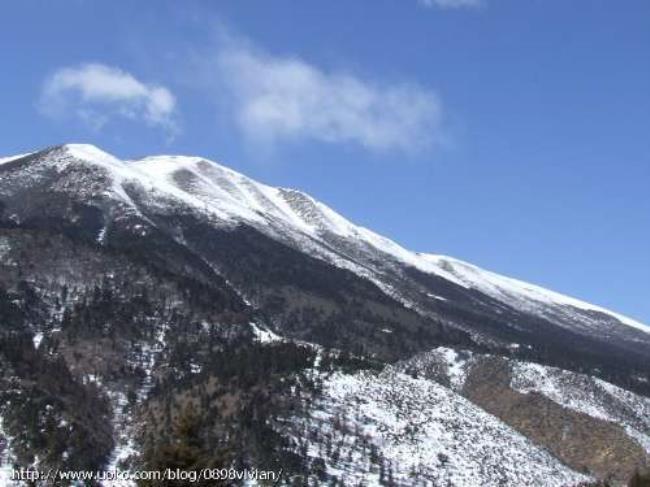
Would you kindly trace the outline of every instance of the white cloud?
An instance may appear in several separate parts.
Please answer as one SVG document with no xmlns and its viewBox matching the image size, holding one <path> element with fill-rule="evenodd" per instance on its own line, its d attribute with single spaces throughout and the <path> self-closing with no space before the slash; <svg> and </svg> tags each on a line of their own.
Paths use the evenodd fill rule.
<svg viewBox="0 0 650 487">
<path fill-rule="evenodd" d="M 48 77 L 44 84 L 40 101 L 40 107 L 44 113 L 54 117 L 58 117 L 73 114 L 95 128 L 100 128 L 113 117 L 119 116 L 143 121 L 152 126 L 159 126 L 175 132 L 176 126 L 173 117 L 176 103 L 174 95 L 165 87 L 143 83 L 127 72 L 119 69 L 101 64 L 92 63 L 73 67 L 61 68 Z"/>
<path fill-rule="evenodd" d="M 418 0 L 423 5 L 429 7 L 436 7 L 444 9 L 463 8 L 467 8 L 478 7 L 482 5 L 482 0 Z"/>
<path fill-rule="evenodd" d="M 218 56 L 219 75 L 225 82 L 225 87 L 233 102 L 232 106 L 238 126 L 248 137 L 258 142 L 271 142 L 306 139 L 335 143 L 351 142 L 368 149 L 379 151 L 393 150 L 410 151 L 423 148 L 439 142 L 442 138 L 441 119 L 441 106 L 437 96 L 430 91 L 409 83 L 382 83 L 360 78 L 346 72 L 326 71 L 297 58 L 276 57 L 260 52 L 248 45 L 230 40 L 223 43 Z"/>
</svg>

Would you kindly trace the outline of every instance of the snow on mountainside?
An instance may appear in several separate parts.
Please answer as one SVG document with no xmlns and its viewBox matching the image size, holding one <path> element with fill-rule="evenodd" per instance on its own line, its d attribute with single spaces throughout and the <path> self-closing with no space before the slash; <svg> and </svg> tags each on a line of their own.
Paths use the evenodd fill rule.
<svg viewBox="0 0 650 487">
<path fill-rule="evenodd" d="M 532 313 L 564 321 L 567 326 L 587 332 L 599 329 L 606 331 L 614 324 L 621 325 L 650 334 L 650 328 L 621 315 L 539 287 L 492 273 L 458 260 L 446 257 L 409 251 L 393 241 L 352 223 L 324 204 L 299 191 L 268 186 L 218 164 L 199 157 L 175 156 L 156 156 L 133 161 L 122 161 L 92 145 L 70 144 L 46 153 L 37 164 L 61 172 L 72 164 L 86 164 L 92 166 L 110 180 L 105 194 L 114 197 L 133 211 L 139 212 L 143 203 L 162 211 L 175 211 L 180 208 L 186 208 L 217 220 L 222 225 L 248 224 L 275 238 L 288 242 L 310 254 L 370 279 L 387 292 L 414 308 L 411 298 L 402 295 L 392 280 L 386 277 L 387 259 L 439 277 L 464 288 L 477 290 L 499 301 Z M 32 167 L 21 169 L 17 179 L 38 177 L 39 169 Z M 131 195 L 136 188 L 145 195 L 144 200 L 136 203 Z M 14 156 L 2 161 L 18 161 L 22 156 Z"/>
<path fill-rule="evenodd" d="M 650 327 L 624 316 L 595 305 L 551 291 L 535 285 L 487 271 L 462 261 L 450 257 L 428 254 L 418 254 L 424 259 L 445 270 L 467 286 L 477 289 L 501 301 L 515 304 L 520 307 L 532 307 L 533 311 L 539 310 L 539 306 L 550 305 L 563 305 L 583 310 L 606 314 L 631 327 L 650 334 Z"/>
<path fill-rule="evenodd" d="M 10 161 L 22 158 L 27 156 L 31 154 L 29 153 L 23 153 L 25 154 L 20 154 L 12 156 L 6 157 L 0 157 L 0 165 L 6 163 L 10 162 Z"/>
<path fill-rule="evenodd" d="M 355 225 L 324 204 L 298 190 L 272 187 L 258 182 L 214 162 L 195 157 L 171 156 L 156 156 L 130 162 L 134 168 L 166 187 L 170 184 L 197 198 L 196 205 L 207 211 L 216 211 L 222 218 L 261 224 L 290 231 L 299 239 L 301 234 L 320 241 L 326 248 L 330 244 L 322 238 L 325 234 L 334 235 L 384 252 L 403 262 L 427 272 L 437 273 L 453 281 L 454 277 L 438 266 L 430 264 L 415 253 L 407 250 L 396 243 L 365 228 Z"/>
<path fill-rule="evenodd" d="M 4 430 L 3 425 L 4 420 L 0 415 L 0 485 L 10 485 L 13 469 L 12 465 L 11 438 Z"/>
<path fill-rule="evenodd" d="M 511 384 L 514 389 L 525 393 L 538 392 L 559 404 L 588 415 L 622 425 L 630 436 L 638 441 L 650 455 L 650 399 L 639 396 L 597 378 L 537 364 L 517 361 L 513 365 L 513 375 Z"/>
<path fill-rule="evenodd" d="M 556 403 L 569 409 L 583 413 L 595 418 L 602 419 L 622 426 L 630 437 L 635 438 L 650 456 L 650 399 L 625 390 L 610 383 L 591 376 L 530 362 L 508 359 L 511 376 L 510 386 L 515 390 L 527 394 L 534 392 L 541 394 Z M 400 371 L 414 371 L 439 380 L 444 377 L 453 391 L 462 392 L 470 371 L 485 356 L 467 351 L 459 351 L 444 347 L 440 347 L 405 361 L 395 368 Z"/>
<path fill-rule="evenodd" d="M 294 438 L 314 461 L 324 460 L 325 473 L 349 485 L 380 485 L 384 482 L 394 485 L 437 485 L 482 486 L 486 485 L 549 486 L 575 485 L 589 478 L 568 468 L 541 448 L 454 392 L 432 381 L 413 378 L 389 367 L 380 373 L 360 372 L 352 375 L 337 373 L 322 376 L 322 396 L 311 406 L 309 416 L 291 419 L 291 427 L 295 428 Z"/>
</svg>

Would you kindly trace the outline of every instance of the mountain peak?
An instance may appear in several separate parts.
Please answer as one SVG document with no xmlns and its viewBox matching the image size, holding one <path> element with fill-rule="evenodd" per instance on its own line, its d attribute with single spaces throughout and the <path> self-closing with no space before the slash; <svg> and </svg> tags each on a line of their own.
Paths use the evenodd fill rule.
<svg viewBox="0 0 650 487">
<path fill-rule="evenodd" d="M 70 144 L 65 144 L 58 147 L 59 149 L 76 158 L 94 162 L 107 162 L 113 164 L 121 164 L 121 162 L 118 158 L 94 145 L 82 143 L 68 143 Z"/>
</svg>

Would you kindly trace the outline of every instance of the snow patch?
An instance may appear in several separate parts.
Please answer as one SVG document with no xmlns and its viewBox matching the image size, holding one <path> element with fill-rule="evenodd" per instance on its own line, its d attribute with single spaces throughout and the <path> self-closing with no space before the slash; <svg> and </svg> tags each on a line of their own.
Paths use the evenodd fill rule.
<svg viewBox="0 0 650 487">
<path fill-rule="evenodd" d="M 447 301 L 447 298 L 430 293 L 427 293 L 427 296 L 434 299 L 442 301 Z"/>
<path fill-rule="evenodd" d="M 42 332 L 38 332 L 34 334 L 33 340 L 33 344 L 35 349 L 38 349 L 42 341 L 43 337 L 44 336 Z"/>
<path fill-rule="evenodd" d="M 12 438 L 5 432 L 4 425 L 4 420 L 2 416 L 0 416 L 0 485 L 11 485 L 12 479 L 14 458 L 11 452 L 11 446 Z"/>
<path fill-rule="evenodd" d="M 272 331 L 267 329 L 262 329 L 258 327 L 255 323 L 251 322 L 250 325 L 252 330 L 255 335 L 257 341 L 261 343 L 268 343 L 281 341 L 284 339 Z"/>
<path fill-rule="evenodd" d="M 115 446 L 110 458 L 106 467 L 106 471 L 114 471 L 121 470 L 120 465 L 131 457 L 139 453 L 135 445 L 133 421 L 131 417 L 128 413 L 128 401 L 126 395 L 121 392 L 109 392 L 108 393 L 113 409 L 113 429 L 115 433 Z M 130 487 L 136 484 L 132 481 L 125 481 L 121 485 L 124 487 Z M 103 483 L 107 487 L 113 487 L 115 483 L 107 482 Z"/>
<path fill-rule="evenodd" d="M 107 226 L 106 225 L 102 227 L 102 228 L 98 234 L 97 238 L 96 239 L 97 243 L 102 244 L 104 244 L 107 230 Z"/>
<path fill-rule="evenodd" d="M 444 347 L 440 347 L 435 351 L 441 355 L 446 362 L 447 366 L 447 371 L 451 386 L 455 390 L 461 390 L 465 382 L 467 375 L 467 359 L 463 359 L 456 350 Z"/>
</svg>

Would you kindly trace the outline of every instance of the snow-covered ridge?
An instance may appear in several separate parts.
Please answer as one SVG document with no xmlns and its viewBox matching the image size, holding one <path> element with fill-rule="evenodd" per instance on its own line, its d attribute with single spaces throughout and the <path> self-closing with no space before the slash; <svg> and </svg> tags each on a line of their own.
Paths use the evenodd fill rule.
<svg viewBox="0 0 650 487">
<path fill-rule="evenodd" d="M 471 264 L 450 257 L 430 254 L 418 254 L 424 259 L 444 269 L 466 285 L 481 291 L 503 302 L 518 302 L 525 305 L 521 300 L 550 305 L 564 305 L 588 311 L 606 314 L 629 326 L 650 334 L 650 327 L 632 319 L 598 306 L 528 283 L 479 268 Z"/>
<path fill-rule="evenodd" d="M 156 196 L 165 198 L 169 202 L 174 200 L 225 221 L 244 222 L 261 227 L 288 230 L 298 241 L 306 237 L 321 242 L 324 247 L 329 247 L 325 239 L 333 236 L 343 238 L 363 247 L 377 250 L 424 272 L 437 274 L 458 284 L 463 284 L 454 275 L 420 257 L 417 253 L 407 250 L 395 242 L 368 229 L 354 224 L 323 203 L 298 190 L 274 187 L 260 183 L 244 175 L 210 160 L 195 156 L 166 155 L 145 157 L 141 160 L 122 160 L 90 144 L 68 144 L 58 148 L 56 155 L 48 155 L 48 163 L 60 170 L 75 162 L 89 164 L 103 171 L 112 182 L 111 193 L 125 203 L 137 210 L 125 187 L 135 183 Z M 349 263 L 339 262 L 342 267 L 350 268 Z"/>
<path fill-rule="evenodd" d="M 29 156 L 31 153 L 23 153 L 25 154 L 20 154 L 12 156 L 6 157 L 0 157 L 0 165 L 25 157 Z"/>
<path fill-rule="evenodd" d="M 274 187 L 260 183 L 220 164 L 200 157 L 166 155 L 123 161 L 91 145 L 83 144 L 68 144 L 57 149 L 57 155 L 46 156 L 51 164 L 58 166 L 79 163 L 92 165 L 104 173 L 112 183 L 108 192 L 138 213 L 138 206 L 129 196 L 128 188 L 132 185 L 139 186 L 155 206 L 172 210 L 180 205 L 217 219 L 225 224 L 247 223 L 274 237 L 279 237 L 300 246 L 301 250 L 370 279 L 391 295 L 395 294 L 389 285 L 378 276 L 382 272 L 373 266 L 375 261 L 389 259 L 441 277 L 467 289 L 475 289 L 500 301 L 535 314 L 555 318 L 559 317 L 570 326 L 579 323 L 585 330 L 602 331 L 602 317 L 590 313 L 604 315 L 631 328 L 650 334 L 650 328 L 636 321 L 605 309 L 540 287 L 493 273 L 453 258 L 410 251 L 395 242 L 368 229 L 354 224 L 327 206 L 301 191 Z M 332 242 L 338 239 L 354 250 L 350 252 L 333 249 Z M 0 161 L 14 160 L 22 156 L 14 156 Z M 359 262 L 359 255 L 369 257 Z"/>
</svg>

